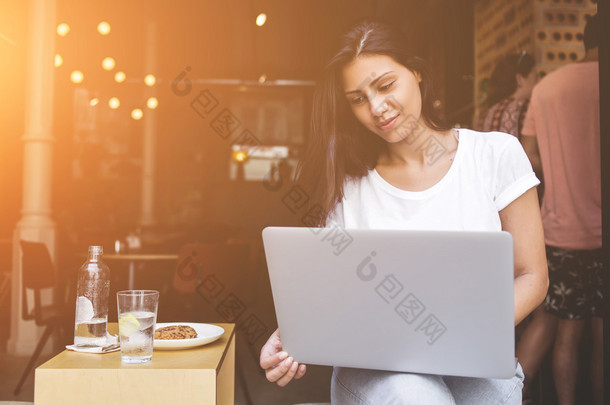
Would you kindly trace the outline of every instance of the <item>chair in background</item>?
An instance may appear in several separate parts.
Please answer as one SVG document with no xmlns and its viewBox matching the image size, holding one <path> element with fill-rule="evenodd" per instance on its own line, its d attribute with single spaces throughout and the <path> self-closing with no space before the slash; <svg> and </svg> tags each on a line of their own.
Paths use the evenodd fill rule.
<svg viewBox="0 0 610 405">
<path fill-rule="evenodd" d="M 46 327 L 26 367 L 14 392 L 17 396 L 29 374 L 34 367 L 41 352 L 51 335 L 57 330 L 64 332 L 62 342 L 67 335 L 71 319 L 64 313 L 59 305 L 55 304 L 43 306 L 41 300 L 41 289 L 56 288 L 56 270 L 46 246 L 42 243 L 25 241 L 21 240 L 20 244 L 22 252 L 22 320 L 34 320 L 36 325 Z M 28 301 L 27 290 L 33 290 L 34 304 L 31 310 Z"/>
</svg>

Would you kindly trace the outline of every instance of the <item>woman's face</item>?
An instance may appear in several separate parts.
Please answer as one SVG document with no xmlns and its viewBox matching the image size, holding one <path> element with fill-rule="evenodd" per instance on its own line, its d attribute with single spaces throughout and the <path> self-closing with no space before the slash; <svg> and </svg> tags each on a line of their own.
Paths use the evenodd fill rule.
<svg viewBox="0 0 610 405">
<path fill-rule="evenodd" d="M 420 121 L 422 100 L 419 84 L 421 80 L 419 74 L 412 72 L 389 56 L 383 55 L 364 55 L 358 57 L 342 70 L 342 80 L 346 99 L 357 119 L 368 129 L 390 143 L 399 142 L 409 136 L 413 129 L 415 122 Z"/>
</svg>

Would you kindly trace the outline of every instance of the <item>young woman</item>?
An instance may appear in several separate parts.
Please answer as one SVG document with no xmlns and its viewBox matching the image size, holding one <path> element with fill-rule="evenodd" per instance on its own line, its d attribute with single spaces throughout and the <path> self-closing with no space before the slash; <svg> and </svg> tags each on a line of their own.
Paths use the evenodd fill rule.
<svg viewBox="0 0 610 405">
<path fill-rule="evenodd" d="M 481 130 L 484 131 L 499 131 L 511 134 L 521 139 L 521 130 L 533 88 L 536 83 L 537 75 L 534 58 L 523 50 L 520 54 L 512 54 L 505 57 L 496 65 L 491 77 L 487 105 L 491 106 L 487 112 Z"/>
<path fill-rule="evenodd" d="M 400 48 L 400 42 L 387 26 L 381 23 L 365 21 L 349 31 L 344 38 L 343 46 L 327 66 L 314 99 L 310 148 L 301 166 L 299 184 L 310 192 L 311 199 L 322 207 L 321 226 L 333 221 L 347 228 L 394 228 L 428 230 L 506 230 L 512 234 L 514 241 L 514 263 L 515 325 L 525 318 L 544 298 L 548 281 L 541 222 L 535 187 L 538 182 L 516 137 L 501 133 L 484 134 L 464 129 L 457 130 L 444 126 L 435 114 L 432 87 L 428 72 L 420 59 L 408 55 Z M 514 378 L 506 380 L 437 376 L 335 367 L 331 384 L 331 400 L 334 405 L 349 404 L 423 403 L 445 404 L 520 404 L 523 377 L 520 366 L 516 366 Z M 305 375 L 306 368 L 282 350 L 280 333 L 277 329 L 262 348 L 260 362 L 268 380 L 282 386 Z"/>
</svg>

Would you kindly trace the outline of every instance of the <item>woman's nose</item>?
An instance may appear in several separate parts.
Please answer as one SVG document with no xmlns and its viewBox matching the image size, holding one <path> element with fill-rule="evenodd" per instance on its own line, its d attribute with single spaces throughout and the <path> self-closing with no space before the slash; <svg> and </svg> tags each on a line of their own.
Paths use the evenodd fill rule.
<svg viewBox="0 0 610 405">
<path fill-rule="evenodd" d="M 371 100 L 371 102 L 370 106 L 372 114 L 376 116 L 382 116 L 384 112 L 388 111 L 388 105 L 385 99 L 386 98 L 378 97 L 380 98 L 375 98 Z"/>
</svg>

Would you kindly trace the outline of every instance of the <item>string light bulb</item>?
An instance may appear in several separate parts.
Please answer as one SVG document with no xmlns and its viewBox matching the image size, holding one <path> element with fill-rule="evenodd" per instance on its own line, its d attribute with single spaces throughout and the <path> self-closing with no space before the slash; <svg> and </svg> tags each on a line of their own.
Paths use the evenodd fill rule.
<svg viewBox="0 0 610 405">
<path fill-rule="evenodd" d="M 155 85 L 156 81 L 156 80 L 155 76 L 151 74 L 147 74 L 144 79 L 145 84 L 150 87 Z"/>
<path fill-rule="evenodd" d="M 107 57 L 103 59 L 102 64 L 103 69 L 107 71 L 113 70 L 116 64 L 115 60 L 111 57 Z"/>
<path fill-rule="evenodd" d="M 63 59 L 61 55 L 60 54 L 56 54 L 54 58 L 54 66 L 56 67 L 60 67 L 63 63 Z"/>
<path fill-rule="evenodd" d="M 64 36 L 66 36 L 70 31 L 70 27 L 69 25 L 65 23 L 62 23 L 57 26 L 57 34 L 63 37 Z"/>
<path fill-rule="evenodd" d="M 114 75 L 114 79 L 117 83 L 121 83 L 125 81 L 126 80 L 126 76 L 124 72 L 120 71 Z"/>
<path fill-rule="evenodd" d="M 99 99 L 97 98 L 93 98 L 89 101 L 89 105 L 93 107 L 94 106 L 95 106 L 99 103 Z"/>
<path fill-rule="evenodd" d="M 97 31 L 102 35 L 108 35 L 110 32 L 111 28 L 109 23 L 107 22 L 100 22 L 97 27 Z"/>
<path fill-rule="evenodd" d="M 158 99 L 155 97 L 151 97 L 147 99 L 146 104 L 149 109 L 153 110 L 157 108 L 158 104 Z"/>
<path fill-rule="evenodd" d="M 266 21 L 267 17 L 265 13 L 261 13 L 257 16 L 256 21 L 256 25 L 260 27 L 264 25 Z"/>
<path fill-rule="evenodd" d="M 111 109 L 115 109 L 119 108 L 120 104 L 120 102 L 118 98 L 117 97 L 113 97 L 109 99 L 108 104 Z"/>
<path fill-rule="evenodd" d="M 84 78 L 83 72 L 76 70 L 71 73 L 70 79 L 73 83 L 77 84 L 83 82 Z"/>
<path fill-rule="evenodd" d="M 137 108 L 136 108 L 131 111 L 131 117 L 135 120 L 140 120 L 143 116 L 143 112 L 141 109 Z"/>
</svg>

